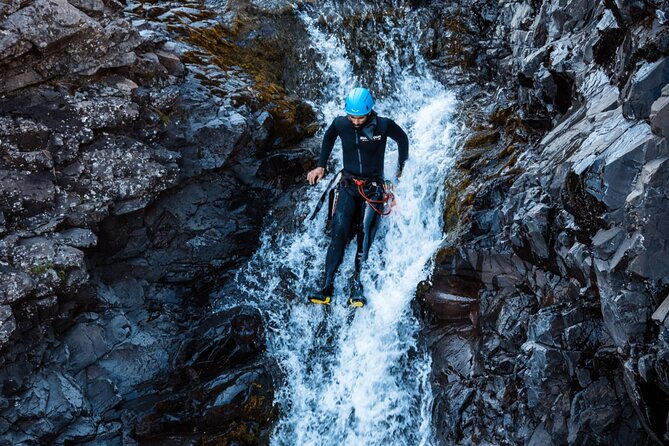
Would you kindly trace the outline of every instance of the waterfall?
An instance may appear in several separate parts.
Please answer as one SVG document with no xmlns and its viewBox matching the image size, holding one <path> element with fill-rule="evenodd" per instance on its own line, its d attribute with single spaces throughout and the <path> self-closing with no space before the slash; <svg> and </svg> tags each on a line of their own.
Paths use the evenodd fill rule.
<svg viewBox="0 0 669 446">
<path fill-rule="evenodd" d="M 414 32 L 419 25 L 413 11 L 402 10 L 402 25 L 379 26 L 387 35 L 379 35 L 374 43 L 379 46 L 374 62 L 376 85 L 370 85 L 373 91 L 387 92 L 376 97 L 376 112 L 395 120 L 410 136 L 410 157 L 395 190 L 397 205 L 390 216 L 382 218 L 361 282 L 365 288 L 368 306 L 353 311 L 346 306 L 345 288 L 353 270 L 355 242 L 348 247 L 335 284 L 334 302 L 330 307 L 308 304 L 304 293 L 319 286 L 329 239 L 324 235 L 325 209 L 312 222 L 307 218 L 334 172 L 340 169 L 341 148 L 338 141 L 332 156 L 339 163 L 319 185 L 309 188 L 295 209 L 295 219 L 300 222 L 296 232 L 290 233 L 272 224 L 265 230 L 260 248 L 236 277 L 236 289 L 261 310 L 266 318 L 267 353 L 275 358 L 285 378 L 277 387 L 276 399 L 281 414 L 272 436 L 272 445 L 433 445 L 431 416 L 430 355 L 416 340 L 420 326 L 410 307 L 417 284 L 429 276 L 432 258 L 443 239 L 443 184 L 454 160 L 456 127 L 451 121 L 456 100 L 430 73 L 418 50 Z M 317 10 L 299 11 L 313 45 L 323 58 L 319 67 L 324 81 L 319 98 L 307 98 L 329 124 L 335 116 L 342 114 L 343 98 L 350 88 L 362 84 L 355 72 L 353 62 L 358 55 L 347 50 L 340 35 L 329 32 Z M 389 139 L 385 170 L 387 178 L 392 178 L 397 166 L 397 146 Z M 405 43 L 401 52 L 394 49 L 398 41 Z"/>
</svg>

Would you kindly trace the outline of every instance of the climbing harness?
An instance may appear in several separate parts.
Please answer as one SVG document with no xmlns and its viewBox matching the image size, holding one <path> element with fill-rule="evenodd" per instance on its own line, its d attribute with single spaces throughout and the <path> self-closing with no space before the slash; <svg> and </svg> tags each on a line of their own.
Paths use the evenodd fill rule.
<svg viewBox="0 0 669 446">
<path fill-rule="evenodd" d="M 383 185 L 383 198 L 380 200 L 371 199 L 365 192 L 365 187 L 368 181 L 364 179 L 352 178 L 357 188 L 359 194 L 376 213 L 382 216 L 386 216 L 390 214 L 396 203 L 395 197 L 393 192 L 394 188 L 393 183 L 387 180 L 384 180 Z M 375 187 L 380 187 L 375 181 L 370 184 Z M 374 205 L 381 205 L 380 209 Z"/>
<path fill-rule="evenodd" d="M 383 180 L 381 185 L 381 181 L 356 178 L 347 174 L 342 170 L 337 173 L 330 181 L 327 187 L 321 196 L 316 206 L 309 219 L 313 220 L 321 209 L 327 196 L 329 196 L 328 215 L 328 224 L 336 209 L 339 193 L 339 188 L 333 186 L 340 183 L 346 185 L 350 180 L 356 185 L 358 194 L 363 198 L 373 211 L 382 216 L 387 216 L 392 212 L 392 208 L 396 205 L 396 200 L 394 194 L 394 184 L 388 180 Z M 373 199 L 369 197 L 369 193 L 364 190 L 369 187 L 371 187 L 383 187 L 383 198 L 379 200 Z"/>
</svg>

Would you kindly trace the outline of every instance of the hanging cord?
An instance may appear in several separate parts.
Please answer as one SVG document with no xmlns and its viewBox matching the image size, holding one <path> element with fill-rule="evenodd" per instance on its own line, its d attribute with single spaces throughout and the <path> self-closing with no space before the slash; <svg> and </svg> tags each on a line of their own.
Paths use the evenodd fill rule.
<svg viewBox="0 0 669 446">
<path fill-rule="evenodd" d="M 378 214 L 382 216 L 388 216 L 392 211 L 392 207 L 394 207 L 396 203 L 395 197 L 392 191 L 393 187 L 389 181 L 384 181 L 383 188 L 384 191 L 382 200 L 374 200 L 370 198 L 365 194 L 364 189 L 367 180 L 352 178 L 357 187 L 359 193 L 365 200 L 370 207 Z M 381 211 L 373 204 L 381 204 Z M 386 212 L 386 207 L 388 207 Z"/>
<path fill-rule="evenodd" d="M 327 187 L 321 196 L 318 202 L 316 207 L 313 212 L 309 218 L 309 220 L 313 220 L 316 216 L 322 207 L 329 192 L 332 188 L 334 184 L 339 182 L 342 177 L 342 171 L 339 171 L 330 181 Z"/>
</svg>

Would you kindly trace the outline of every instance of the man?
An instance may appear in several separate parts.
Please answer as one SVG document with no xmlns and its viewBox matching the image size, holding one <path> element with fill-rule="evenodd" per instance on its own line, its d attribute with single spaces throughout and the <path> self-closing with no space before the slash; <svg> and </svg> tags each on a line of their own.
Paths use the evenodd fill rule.
<svg viewBox="0 0 669 446">
<path fill-rule="evenodd" d="M 332 219 L 331 240 L 326 259 L 325 277 L 322 289 L 309 295 L 309 302 L 329 305 L 332 299 L 334 278 L 341 263 L 346 245 L 352 235 L 357 233 L 357 251 L 349 305 L 360 307 L 365 306 L 366 300 L 358 279 L 361 266 L 366 259 L 375 233 L 379 215 L 383 214 L 385 185 L 384 176 L 384 159 L 387 137 L 397 142 L 399 151 L 397 175 L 398 179 L 408 157 L 408 136 L 392 119 L 377 116 L 373 109 L 374 101 L 369 90 L 365 88 L 353 88 L 345 99 L 345 111 L 347 115 L 335 118 L 325 134 L 323 139 L 317 168 L 308 173 L 307 178 L 309 184 L 314 185 L 324 177 L 326 165 L 337 137 L 341 138 L 343 151 L 343 165 L 342 178 L 337 186 Z"/>
</svg>

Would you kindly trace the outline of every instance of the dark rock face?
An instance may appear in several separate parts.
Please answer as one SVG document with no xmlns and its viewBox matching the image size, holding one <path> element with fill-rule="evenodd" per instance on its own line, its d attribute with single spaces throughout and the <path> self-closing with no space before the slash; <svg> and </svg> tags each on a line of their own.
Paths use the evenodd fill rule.
<svg viewBox="0 0 669 446">
<path fill-rule="evenodd" d="M 666 112 L 669 8 L 656 2 L 544 2 L 480 2 L 476 12 L 442 4 L 435 15 L 451 17 L 446 30 L 440 24 L 423 46 L 438 68 L 448 59 L 447 73 L 463 72 L 461 83 L 446 75 L 466 100 L 462 110 L 477 131 L 465 141 L 456 169 L 446 185 L 450 193 L 444 219 L 453 240 L 439 256 L 431 287 L 422 300 L 434 357 L 435 423 L 443 444 L 599 444 L 668 443 L 667 429 L 669 393 L 663 366 L 667 351 L 667 252 L 668 222 Z M 468 58 L 455 60 L 449 55 L 455 40 Z M 490 69 L 468 70 L 470 59 L 488 62 Z M 466 296 L 455 308 L 446 296 Z M 496 87 L 494 100 L 484 92 Z M 462 86 L 474 80 L 480 87 Z M 469 328 L 463 338 L 463 320 Z"/>
<path fill-rule="evenodd" d="M 261 316 L 255 309 L 241 307 L 220 313 L 203 321 L 190 339 L 180 346 L 180 365 L 175 372 L 155 387 L 170 389 L 166 396 L 151 395 L 137 400 L 139 404 L 151 403 L 154 410 L 136 425 L 135 431 L 139 444 L 162 444 L 169 439 L 174 444 L 190 444 L 194 441 L 209 443 L 241 442 L 252 444 L 267 443 L 269 439 L 268 423 L 276 416 L 273 401 L 273 386 L 271 370 L 267 369 L 267 362 L 260 354 L 264 348 Z"/>
<path fill-rule="evenodd" d="M 248 57 L 267 47 L 288 60 L 308 51 L 306 33 L 292 13 L 281 6 L 225 5 L 215 11 L 198 2 L 188 5 L 165 2 L 138 3 L 91 0 L 8 1 L 0 5 L 0 378 L 0 444 L 221 444 L 266 442 L 274 416 L 272 362 L 263 356 L 262 320 L 251 308 L 238 308 L 208 317 L 209 291 L 227 280 L 235 267 L 254 251 L 266 210 L 311 167 L 313 156 L 309 144 L 294 145 L 318 130 L 312 108 L 287 92 L 298 83 L 292 70 L 250 70 L 252 59 L 225 60 L 232 46 Z M 221 32 L 235 42 L 221 41 Z"/>
</svg>

